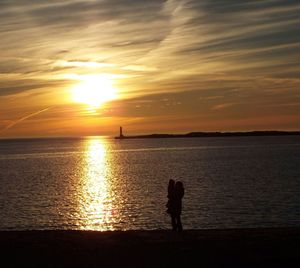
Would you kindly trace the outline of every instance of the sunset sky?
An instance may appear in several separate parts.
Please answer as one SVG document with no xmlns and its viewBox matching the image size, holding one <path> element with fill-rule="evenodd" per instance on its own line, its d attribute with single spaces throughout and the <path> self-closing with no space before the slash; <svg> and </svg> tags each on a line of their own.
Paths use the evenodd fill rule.
<svg viewBox="0 0 300 268">
<path fill-rule="evenodd" d="M 244 0 L 83 0 L 74 1 L 14 0 L 0 0 L 0 137 L 78 136 L 83 135 L 116 135 L 120 125 L 124 126 L 125 134 L 166 133 L 183 133 L 194 131 L 300 130 L 300 0 Z"/>
</svg>

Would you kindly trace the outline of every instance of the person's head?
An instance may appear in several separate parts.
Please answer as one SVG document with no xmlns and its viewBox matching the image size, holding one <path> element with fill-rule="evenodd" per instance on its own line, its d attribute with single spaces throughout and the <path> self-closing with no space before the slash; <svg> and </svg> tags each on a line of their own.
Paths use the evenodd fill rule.
<svg viewBox="0 0 300 268">
<path fill-rule="evenodd" d="M 183 183 L 181 181 L 177 181 L 175 184 L 174 189 L 174 193 L 177 198 L 182 198 L 184 194 L 184 190 Z"/>
<path fill-rule="evenodd" d="M 170 179 L 169 182 L 169 186 L 172 187 L 175 185 L 175 181 L 172 179 Z"/>
<path fill-rule="evenodd" d="M 175 184 L 175 188 L 178 189 L 183 189 L 184 187 L 183 188 L 183 183 L 181 181 L 177 181 Z"/>
</svg>

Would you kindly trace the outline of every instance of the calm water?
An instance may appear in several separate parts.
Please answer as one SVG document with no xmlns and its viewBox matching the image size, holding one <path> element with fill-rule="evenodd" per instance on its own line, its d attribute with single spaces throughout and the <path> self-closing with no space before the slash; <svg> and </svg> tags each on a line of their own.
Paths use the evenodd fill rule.
<svg viewBox="0 0 300 268">
<path fill-rule="evenodd" d="M 47 229 L 81 229 L 104 230 L 153 229 L 170 228 L 170 221 L 165 209 L 167 186 L 169 178 L 183 181 L 186 191 L 183 200 L 183 211 L 182 220 L 185 228 L 193 229 L 208 228 L 255 227 L 276 226 L 300 226 L 300 136 L 288 136 L 284 137 L 240 137 L 218 138 L 168 139 L 124 140 L 95 137 L 80 139 L 46 139 L 24 140 L 0 140 L 0 230 Z"/>
</svg>

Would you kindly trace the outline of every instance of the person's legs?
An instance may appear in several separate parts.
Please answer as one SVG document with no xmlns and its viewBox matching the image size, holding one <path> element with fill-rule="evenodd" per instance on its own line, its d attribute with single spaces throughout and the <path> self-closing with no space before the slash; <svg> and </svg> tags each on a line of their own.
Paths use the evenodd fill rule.
<svg viewBox="0 0 300 268">
<path fill-rule="evenodd" d="M 177 226 L 177 230 L 178 232 L 182 232 L 183 228 L 182 229 L 181 216 L 179 215 L 178 214 L 176 218 Z"/>
<path fill-rule="evenodd" d="M 175 215 L 171 215 L 171 219 L 172 227 L 173 231 L 177 231 L 177 226 L 176 219 Z"/>
</svg>

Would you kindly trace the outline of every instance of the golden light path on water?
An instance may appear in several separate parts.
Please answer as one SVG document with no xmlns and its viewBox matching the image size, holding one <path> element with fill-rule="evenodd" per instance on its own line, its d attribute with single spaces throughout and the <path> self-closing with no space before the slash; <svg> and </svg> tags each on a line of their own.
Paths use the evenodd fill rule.
<svg viewBox="0 0 300 268">
<path fill-rule="evenodd" d="M 108 149 L 108 144 L 104 138 L 92 137 L 85 140 L 85 146 L 86 150 L 84 156 L 84 172 L 82 177 L 80 210 L 81 218 L 80 229 L 91 230 L 97 230 L 101 231 L 108 230 L 114 230 L 114 223 L 119 220 L 117 209 L 114 208 L 114 192 L 112 189 L 112 183 L 110 175 L 110 163 Z"/>
</svg>

